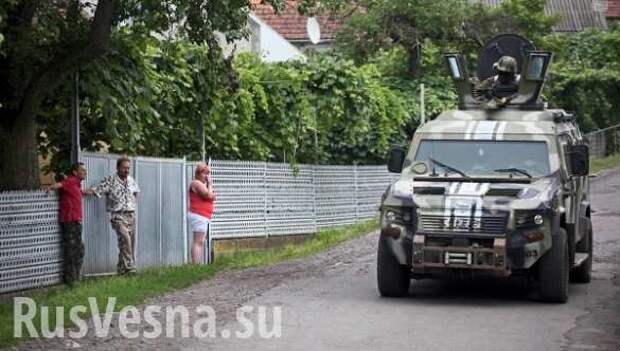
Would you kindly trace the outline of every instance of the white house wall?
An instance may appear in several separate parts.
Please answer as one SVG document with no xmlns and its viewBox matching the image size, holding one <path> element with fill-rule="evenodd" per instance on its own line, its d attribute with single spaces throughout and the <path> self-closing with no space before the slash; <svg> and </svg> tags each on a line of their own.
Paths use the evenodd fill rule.
<svg viewBox="0 0 620 351">
<path fill-rule="evenodd" d="M 252 52 L 259 55 L 266 62 L 280 62 L 295 59 L 305 60 L 303 52 L 284 38 L 271 27 L 253 14 L 249 14 L 248 25 L 250 32 L 249 38 L 235 41 L 232 43 L 227 43 L 222 33 L 216 33 L 218 39 L 223 50 L 224 55 L 228 56 L 233 53 L 237 54 L 245 52 Z"/>
<path fill-rule="evenodd" d="M 295 59 L 299 59 L 304 60 L 305 58 L 304 54 L 296 47 L 289 42 L 272 28 L 260 19 L 252 14 L 250 14 L 250 19 L 259 25 L 260 34 L 258 40 L 259 48 L 261 56 L 266 62 L 280 62 Z"/>
</svg>

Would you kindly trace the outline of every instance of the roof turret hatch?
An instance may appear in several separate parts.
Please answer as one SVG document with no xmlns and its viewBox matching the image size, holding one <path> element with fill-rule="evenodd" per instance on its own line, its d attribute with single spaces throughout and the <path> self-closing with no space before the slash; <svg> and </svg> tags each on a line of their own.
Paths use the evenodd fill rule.
<svg viewBox="0 0 620 351">
<path fill-rule="evenodd" d="M 531 110 L 542 110 L 547 106 L 541 99 L 541 94 L 553 53 L 545 51 L 538 51 L 531 41 L 517 35 L 504 34 L 491 39 L 480 52 L 478 59 L 476 76 L 470 78 L 465 57 L 459 53 L 450 53 L 444 55 L 451 76 L 457 86 L 460 109 L 492 109 L 511 108 Z"/>
</svg>

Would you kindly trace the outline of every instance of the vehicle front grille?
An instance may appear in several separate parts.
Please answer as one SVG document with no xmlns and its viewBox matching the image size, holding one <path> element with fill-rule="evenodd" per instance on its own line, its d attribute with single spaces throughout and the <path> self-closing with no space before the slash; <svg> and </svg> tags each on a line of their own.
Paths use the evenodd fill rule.
<svg viewBox="0 0 620 351">
<path fill-rule="evenodd" d="M 507 220 L 507 216 L 483 216 L 478 218 L 467 216 L 452 216 L 430 215 L 422 215 L 420 218 L 420 230 L 426 232 L 459 232 L 494 235 L 504 234 L 506 228 Z"/>
</svg>

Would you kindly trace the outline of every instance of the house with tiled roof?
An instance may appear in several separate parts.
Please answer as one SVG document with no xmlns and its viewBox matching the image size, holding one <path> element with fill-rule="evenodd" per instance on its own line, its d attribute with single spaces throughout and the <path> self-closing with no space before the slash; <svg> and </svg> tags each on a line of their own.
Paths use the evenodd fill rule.
<svg viewBox="0 0 620 351">
<path fill-rule="evenodd" d="M 606 8 L 606 16 L 608 21 L 619 21 L 620 19 L 620 0 L 607 0 Z"/>
<path fill-rule="evenodd" d="M 247 39 L 243 39 L 230 43 L 225 40 L 223 34 L 218 34 L 225 56 L 247 52 L 255 53 L 267 62 L 279 62 L 291 60 L 304 60 L 305 56 L 302 51 L 287 40 L 260 18 L 251 13 L 248 15 L 248 27 L 249 35 Z"/>
<path fill-rule="evenodd" d="M 232 53 L 249 52 L 255 53 L 268 62 L 278 62 L 297 59 L 305 60 L 305 53 L 309 50 L 325 50 L 331 47 L 337 30 L 339 26 L 338 22 L 328 16 L 318 16 L 310 19 L 299 14 L 297 9 L 298 1 L 288 1 L 287 6 L 284 10 L 278 13 L 269 4 L 263 4 L 262 0 L 251 0 L 252 8 L 248 18 L 248 27 L 250 34 L 248 39 L 237 41 L 233 43 L 226 43 L 222 36 L 221 40 L 226 56 Z M 310 31 L 315 36 L 311 39 L 308 30 L 309 21 L 314 28 Z"/>
<path fill-rule="evenodd" d="M 310 49 L 315 50 L 330 48 L 335 38 L 335 35 L 340 26 L 340 22 L 333 17 L 326 15 L 313 17 L 312 21 L 318 25 L 320 35 L 317 43 L 313 43 L 308 33 L 308 22 L 309 18 L 300 14 L 297 7 L 298 1 L 289 0 L 285 9 L 277 14 L 271 5 L 265 4 L 259 0 L 253 0 L 252 14 L 257 17 L 272 28 L 284 38 L 299 49 L 305 51 Z"/>
</svg>

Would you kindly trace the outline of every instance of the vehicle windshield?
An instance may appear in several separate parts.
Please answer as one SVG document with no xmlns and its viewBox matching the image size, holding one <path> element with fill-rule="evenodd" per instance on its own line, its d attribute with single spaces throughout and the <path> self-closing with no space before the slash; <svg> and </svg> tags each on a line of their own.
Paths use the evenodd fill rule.
<svg viewBox="0 0 620 351">
<path fill-rule="evenodd" d="M 468 140 L 422 140 L 419 146 L 414 161 L 427 161 L 432 170 L 433 165 L 439 174 L 444 174 L 444 170 L 433 159 L 461 171 L 469 176 L 482 176 L 505 177 L 509 175 L 517 177 L 524 177 L 528 175 L 538 177 L 550 174 L 550 169 L 547 145 L 544 141 L 518 141 Z"/>
</svg>

